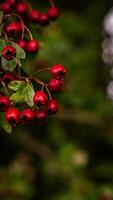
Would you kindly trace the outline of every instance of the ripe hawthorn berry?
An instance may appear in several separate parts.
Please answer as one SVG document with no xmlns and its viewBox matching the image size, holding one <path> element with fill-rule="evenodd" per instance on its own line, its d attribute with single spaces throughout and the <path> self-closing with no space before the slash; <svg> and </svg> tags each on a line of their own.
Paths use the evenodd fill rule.
<svg viewBox="0 0 113 200">
<path fill-rule="evenodd" d="M 56 20 L 59 16 L 60 13 L 58 8 L 55 6 L 51 7 L 48 9 L 48 15 L 51 21 L 52 20 Z"/>
<path fill-rule="evenodd" d="M 13 46 L 9 45 L 5 47 L 4 47 L 2 51 L 2 56 L 7 60 L 11 60 L 15 58 L 16 56 L 16 50 Z"/>
<path fill-rule="evenodd" d="M 53 100 L 49 100 L 46 105 L 46 108 L 45 108 L 48 114 L 48 115 L 52 115 L 58 112 L 59 108 L 59 106 L 57 102 L 58 101 L 51 99 Z"/>
<path fill-rule="evenodd" d="M 50 90 L 50 91 L 54 92 L 58 92 L 62 91 L 64 83 L 63 80 L 59 80 L 59 79 L 54 78 L 50 80 L 48 84 L 48 86 Z"/>
<path fill-rule="evenodd" d="M 26 48 L 27 42 L 23 39 L 21 39 L 17 42 L 19 46 L 25 50 L 26 50 Z"/>
<path fill-rule="evenodd" d="M 20 115 L 21 120 L 22 124 L 25 124 L 32 121 L 33 120 L 35 115 L 34 114 L 33 110 L 29 109 L 26 109 L 22 111 Z"/>
<path fill-rule="evenodd" d="M 36 10 L 32 10 L 29 14 L 29 20 L 33 23 L 38 23 L 39 22 L 40 12 Z"/>
<path fill-rule="evenodd" d="M 49 23 L 49 18 L 48 14 L 44 13 L 40 13 L 39 18 L 39 22 L 40 26 L 47 26 Z"/>
<path fill-rule="evenodd" d="M 16 80 L 16 79 L 12 74 L 6 73 L 5 73 L 3 77 L 3 81 L 4 81 L 6 85 L 10 83 L 12 81 Z"/>
<path fill-rule="evenodd" d="M 21 2 L 17 4 L 16 7 L 16 13 L 19 15 L 24 16 L 28 14 L 29 8 L 28 4 L 25 2 Z"/>
<path fill-rule="evenodd" d="M 33 54 L 38 52 L 39 48 L 39 42 L 37 40 L 33 39 L 31 40 L 29 40 L 26 44 L 26 52 L 29 53 Z"/>
<path fill-rule="evenodd" d="M 6 120 L 11 124 L 14 125 L 20 122 L 20 111 L 18 109 L 14 108 L 9 108 L 5 113 Z"/>
<path fill-rule="evenodd" d="M 20 36 L 22 31 L 22 25 L 19 23 L 15 22 L 11 22 L 6 28 L 6 32 L 8 36 L 14 38 Z"/>
<path fill-rule="evenodd" d="M 14 0 L 6 0 L 7 3 L 12 7 L 14 7 L 16 5 L 16 1 Z"/>
<path fill-rule="evenodd" d="M 0 9 L 6 14 L 12 13 L 11 12 L 11 7 L 9 3 L 8 2 L 4 2 L 0 5 Z"/>
<path fill-rule="evenodd" d="M 46 121 L 47 119 L 47 113 L 43 110 L 38 110 L 37 112 L 36 110 L 35 117 L 39 124 L 40 124 Z"/>
<path fill-rule="evenodd" d="M 0 96 L 0 112 L 4 112 L 8 110 L 6 109 L 8 109 L 10 105 L 10 101 L 8 97 L 6 96 Z"/>
<path fill-rule="evenodd" d="M 50 70 L 50 71 L 52 75 L 52 76 L 58 79 L 60 79 L 64 78 L 67 72 L 67 71 L 64 66 L 60 65 L 61 64 L 57 64 L 53 66 Z"/>
<path fill-rule="evenodd" d="M 48 99 L 48 98 L 45 92 L 41 91 L 37 91 L 35 94 L 33 99 L 34 103 L 36 106 L 45 105 Z"/>
</svg>

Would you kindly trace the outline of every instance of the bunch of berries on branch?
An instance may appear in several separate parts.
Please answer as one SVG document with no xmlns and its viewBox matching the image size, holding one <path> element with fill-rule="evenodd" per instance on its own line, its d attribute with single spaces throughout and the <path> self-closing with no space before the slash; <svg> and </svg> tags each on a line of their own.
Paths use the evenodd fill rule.
<svg viewBox="0 0 113 200">
<path fill-rule="evenodd" d="M 5 0 L 0 5 L 0 55 L 0 63 L 1 61 L 0 70 L 0 113 L 2 121 L 3 126 L 6 131 L 12 130 L 12 127 L 19 123 L 25 124 L 34 120 L 36 120 L 40 124 L 47 120 L 48 117 L 57 113 L 59 109 L 58 101 L 54 97 L 54 93 L 62 91 L 64 84 L 64 79 L 67 72 L 64 66 L 60 64 L 56 64 L 51 67 L 46 67 L 37 71 L 32 74 L 28 75 L 25 73 L 23 74 L 24 69 L 22 68 L 21 59 L 27 59 L 27 55 L 32 55 L 37 54 L 40 49 L 40 41 L 34 38 L 29 28 L 29 22 L 35 26 L 37 24 L 40 26 L 45 26 L 49 25 L 50 21 L 55 21 L 59 16 L 59 9 L 54 4 L 53 0 L 50 0 L 49 5 L 50 5 L 46 13 L 40 12 L 42 11 L 32 9 L 30 5 L 26 2 L 16 2 L 16 0 Z M 39 73 L 45 71 L 50 73 L 52 77 L 47 84 L 39 78 Z"/>
</svg>

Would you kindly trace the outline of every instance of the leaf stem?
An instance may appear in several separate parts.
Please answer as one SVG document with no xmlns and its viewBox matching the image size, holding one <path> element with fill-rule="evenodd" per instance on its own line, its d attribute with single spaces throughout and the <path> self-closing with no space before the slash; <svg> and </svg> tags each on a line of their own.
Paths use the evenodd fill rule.
<svg viewBox="0 0 113 200">
<path fill-rule="evenodd" d="M 4 89 L 6 95 L 7 95 L 8 97 L 9 93 L 7 89 L 6 84 L 5 85 L 4 81 L 1 80 L 1 83 Z"/>
<path fill-rule="evenodd" d="M 28 27 L 24 25 L 24 27 L 27 31 L 29 34 L 31 40 L 33 40 L 33 37 L 30 30 L 27 28 Z"/>
<path fill-rule="evenodd" d="M 50 68 L 44 68 L 39 70 L 38 70 L 32 74 L 31 73 L 31 77 L 37 74 L 38 73 L 52 69 Z"/>
<path fill-rule="evenodd" d="M 49 0 L 51 7 L 54 7 L 55 5 L 54 1 L 53 0 Z"/>
</svg>

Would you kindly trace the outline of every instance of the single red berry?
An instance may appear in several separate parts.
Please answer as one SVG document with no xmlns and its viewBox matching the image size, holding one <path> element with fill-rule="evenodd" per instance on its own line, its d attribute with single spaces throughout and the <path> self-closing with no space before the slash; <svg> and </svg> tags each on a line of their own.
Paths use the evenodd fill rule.
<svg viewBox="0 0 113 200">
<path fill-rule="evenodd" d="M 59 108 L 59 106 L 56 100 L 49 100 L 46 105 L 46 110 L 48 114 L 54 114 L 58 112 Z"/>
<path fill-rule="evenodd" d="M 20 36 L 22 31 L 22 25 L 19 23 L 15 22 L 11 22 L 6 28 L 6 32 L 8 36 L 13 38 L 16 37 Z"/>
<path fill-rule="evenodd" d="M 41 91 L 37 91 L 34 96 L 34 103 L 36 106 L 45 105 L 47 101 L 48 98 L 45 92 Z"/>
<path fill-rule="evenodd" d="M 20 113 L 18 109 L 14 108 L 10 108 L 6 111 L 5 115 L 6 119 L 9 123 L 13 125 L 19 123 L 20 119 Z"/>
<path fill-rule="evenodd" d="M 33 54 L 38 52 L 39 48 L 39 42 L 37 40 L 33 39 L 34 40 L 29 40 L 26 45 L 26 52 L 28 53 L 32 53 Z"/>
<path fill-rule="evenodd" d="M 50 80 L 48 84 L 48 86 L 50 90 L 50 91 L 54 92 L 58 92 L 62 91 L 64 83 L 63 80 L 59 80 L 59 79 L 54 78 Z"/>
<path fill-rule="evenodd" d="M 24 124 L 28 122 L 31 122 L 34 118 L 34 114 L 33 110 L 29 109 L 26 109 L 22 111 L 20 115 L 22 124 Z"/>
<path fill-rule="evenodd" d="M 0 112 L 4 112 L 7 111 L 10 105 L 10 101 L 8 97 L 6 96 L 0 96 Z"/>
<path fill-rule="evenodd" d="M 7 14 L 10 13 L 11 13 L 11 7 L 9 3 L 7 2 L 3 2 L 0 6 L 0 8 L 3 12 Z"/>
<path fill-rule="evenodd" d="M 58 79 L 60 79 L 64 78 L 67 72 L 67 71 L 64 66 L 60 65 L 61 64 L 57 64 L 53 66 L 50 70 L 50 71 L 52 75 L 53 76 Z"/>
<path fill-rule="evenodd" d="M 9 46 L 4 47 L 2 51 L 2 56 L 7 60 L 11 60 L 15 58 L 16 56 L 16 50 L 13 46 L 7 45 Z"/>
<path fill-rule="evenodd" d="M 48 12 L 49 18 L 52 20 L 56 20 L 59 16 L 60 13 L 58 8 L 55 6 L 54 6 L 50 8 L 49 7 Z"/>
<path fill-rule="evenodd" d="M 37 112 L 36 110 L 35 117 L 38 121 L 39 124 L 40 122 L 40 124 L 46 121 L 47 119 L 47 115 L 45 111 L 43 110 L 38 110 Z"/>
<path fill-rule="evenodd" d="M 6 73 L 5 73 L 3 77 L 3 81 L 4 81 L 6 85 L 10 83 L 12 81 L 16 80 L 16 79 L 12 74 Z"/>
<path fill-rule="evenodd" d="M 16 1 L 14 0 L 6 0 L 7 4 L 8 2 L 10 6 L 13 7 L 16 5 Z"/>
<path fill-rule="evenodd" d="M 40 15 L 39 11 L 35 10 L 32 10 L 29 14 L 29 18 L 32 23 L 36 23 L 40 21 L 39 20 Z"/>
<path fill-rule="evenodd" d="M 22 49 L 26 50 L 26 48 L 27 42 L 23 39 L 21 39 L 17 42 L 18 44 Z"/>
<path fill-rule="evenodd" d="M 49 23 L 49 18 L 48 14 L 44 13 L 40 13 L 39 18 L 39 24 L 42 26 L 47 26 Z"/>
<path fill-rule="evenodd" d="M 16 13 L 22 16 L 27 15 L 29 10 L 29 8 L 28 4 L 24 2 L 21 2 L 17 4 L 16 7 Z"/>
</svg>

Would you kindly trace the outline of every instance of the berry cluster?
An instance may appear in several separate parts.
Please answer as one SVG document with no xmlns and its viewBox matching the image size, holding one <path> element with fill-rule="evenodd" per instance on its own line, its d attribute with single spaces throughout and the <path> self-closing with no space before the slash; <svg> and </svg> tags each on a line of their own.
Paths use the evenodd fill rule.
<svg viewBox="0 0 113 200">
<path fill-rule="evenodd" d="M 67 72 L 64 66 L 60 64 L 55 65 L 50 68 L 48 67 L 37 71 L 32 75 L 22 75 L 22 70 L 21 59 L 25 59 L 27 54 L 36 54 L 39 50 L 40 45 L 38 40 L 34 39 L 30 31 L 28 22 L 36 24 L 40 26 L 47 26 L 51 20 L 56 20 L 59 16 L 59 10 L 54 4 L 53 0 L 50 0 L 51 6 L 48 10 L 47 13 L 43 13 L 37 10 L 33 10 L 30 5 L 26 2 L 16 2 L 16 0 L 7 0 L 0 4 L 0 16 L 1 14 L 0 23 L 1 30 L 0 35 L 1 35 L 0 42 L 0 55 L 1 59 L 0 74 L 0 82 L 1 86 L 0 99 L 0 113 L 4 113 L 5 119 L 11 126 L 16 124 L 20 122 L 23 124 L 30 122 L 34 119 L 41 123 L 45 121 L 49 116 L 53 115 L 58 112 L 59 106 L 57 100 L 52 98 L 54 92 L 58 92 L 62 91 L 64 84 L 64 78 Z M 36 74 L 43 71 L 49 71 L 51 74 L 51 78 L 48 83 L 44 82 L 38 78 L 37 78 Z M 27 38 L 29 35 L 30 39 Z M 28 105 L 29 107 L 25 106 Z"/>
</svg>

